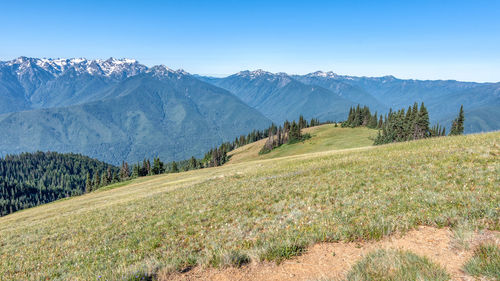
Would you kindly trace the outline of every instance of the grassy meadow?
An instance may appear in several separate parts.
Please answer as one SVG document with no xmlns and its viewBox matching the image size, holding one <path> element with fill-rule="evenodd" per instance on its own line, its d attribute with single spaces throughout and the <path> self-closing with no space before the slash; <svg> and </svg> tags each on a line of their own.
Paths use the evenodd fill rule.
<svg viewBox="0 0 500 281">
<path fill-rule="evenodd" d="M 227 154 L 231 156 L 230 163 L 238 163 L 256 160 L 268 159 L 309 153 L 361 147 L 371 146 L 374 140 L 377 135 L 377 131 L 369 128 L 362 127 L 351 129 L 336 127 L 332 124 L 325 125 L 303 129 L 303 133 L 307 133 L 311 134 L 311 138 L 299 144 L 285 144 L 271 151 L 270 153 L 259 155 L 259 152 L 265 143 L 266 139 L 247 145 L 230 152 L 231 153 Z"/>
<path fill-rule="evenodd" d="M 500 132 L 433 139 L 354 149 L 342 149 L 373 143 L 367 137 L 373 133 L 364 129 L 333 128 L 340 134 L 357 134 L 360 138 L 351 142 L 344 140 L 326 140 L 319 136 L 329 133 L 324 127 L 310 133 L 314 136 L 304 144 L 297 144 L 269 154 L 271 158 L 246 162 L 241 159 L 222 167 L 141 178 L 124 185 L 29 209 L 0 218 L 0 276 L 5 280 L 98 280 L 126 280 L 184 270 L 197 265 L 215 267 L 238 266 L 253 260 L 281 261 L 301 253 L 310 244 L 322 241 L 353 241 L 375 239 L 397 232 L 404 232 L 419 225 L 442 227 L 461 225 L 474 229 L 481 228 L 500 230 Z M 300 151 L 311 153 L 287 156 Z"/>
</svg>

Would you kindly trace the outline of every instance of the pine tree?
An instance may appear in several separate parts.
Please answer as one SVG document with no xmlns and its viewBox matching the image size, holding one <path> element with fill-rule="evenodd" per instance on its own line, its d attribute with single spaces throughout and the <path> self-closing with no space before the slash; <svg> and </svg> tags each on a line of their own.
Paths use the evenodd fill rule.
<svg viewBox="0 0 500 281">
<path fill-rule="evenodd" d="M 90 173 L 87 173 L 86 180 L 85 188 L 85 192 L 88 193 L 92 191 L 92 182 L 91 178 Z"/>
<path fill-rule="evenodd" d="M 148 175 L 152 175 L 151 166 L 150 160 L 148 159 L 146 163 L 146 170 L 145 172 L 147 172 L 144 174 Z"/>
<path fill-rule="evenodd" d="M 307 122 L 301 114 L 299 117 L 299 120 L 298 125 L 300 129 L 306 128 L 307 126 Z"/>
<path fill-rule="evenodd" d="M 291 125 L 289 136 L 289 140 L 287 141 L 292 142 L 297 141 L 301 139 L 301 131 L 299 126 L 293 121 Z"/>
<path fill-rule="evenodd" d="M 190 168 L 193 169 L 197 169 L 198 167 L 198 163 L 195 157 L 193 155 L 190 160 Z"/>
<path fill-rule="evenodd" d="M 106 172 L 106 178 L 107 184 L 111 184 L 113 180 L 113 177 L 112 172 L 110 167 L 109 166 Z"/>
<path fill-rule="evenodd" d="M 107 186 L 109 184 L 108 179 L 105 172 L 101 174 L 101 185 L 103 186 Z"/>
<path fill-rule="evenodd" d="M 93 185 L 91 186 L 93 186 L 93 190 L 95 190 L 99 188 L 100 186 L 101 188 L 101 176 L 100 178 L 99 173 L 95 172 L 94 175 Z"/>
<path fill-rule="evenodd" d="M 370 118 L 370 122 L 369 120 L 368 127 L 371 128 L 376 128 L 377 126 L 378 119 L 377 114 L 378 116 L 377 112 L 372 116 Z"/>
<path fill-rule="evenodd" d="M 415 128 L 414 132 L 413 139 L 420 139 L 425 138 L 429 136 L 429 118 L 427 110 L 425 107 L 423 101 L 420 108 L 418 112 Z"/>
<path fill-rule="evenodd" d="M 175 173 L 179 172 L 179 170 L 176 162 L 174 160 L 172 163 L 171 169 L 171 173 Z"/>
<path fill-rule="evenodd" d="M 464 118 L 463 104 L 460 108 L 458 117 L 453 121 L 452 126 L 450 131 L 450 135 L 462 135 L 464 131 L 464 124 L 465 116 Z"/>
<path fill-rule="evenodd" d="M 133 165 L 132 172 L 132 177 L 135 178 L 140 177 L 140 165 L 138 161 L 137 164 Z"/>
</svg>

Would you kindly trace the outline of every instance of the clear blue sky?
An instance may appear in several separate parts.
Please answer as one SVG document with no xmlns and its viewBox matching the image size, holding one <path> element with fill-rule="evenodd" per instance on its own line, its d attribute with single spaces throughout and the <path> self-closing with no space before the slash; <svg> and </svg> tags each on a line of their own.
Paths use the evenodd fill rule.
<svg viewBox="0 0 500 281">
<path fill-rule="evenodd" d="M 192 73 L 215 75 L 227 75 L 241 70 L 261 68 L 273 72 L 306 73 L 318 70 L 331 71 L 341 74 L 376 76 L 391 74 L 403 78 L 432 79 L 453 79 L 469 81 L 500 81 L 500 0 L 443 1 L 332 1 L 259 1 L 125 1 L 0 1 L 0 60 L 9 60 L 22 55 L 36 57 L 80 57 L 93 58 L 124 57 L 135 58 L 147 65 L 164 64 L 172 68 L 182 68 Z"/>
</svg>

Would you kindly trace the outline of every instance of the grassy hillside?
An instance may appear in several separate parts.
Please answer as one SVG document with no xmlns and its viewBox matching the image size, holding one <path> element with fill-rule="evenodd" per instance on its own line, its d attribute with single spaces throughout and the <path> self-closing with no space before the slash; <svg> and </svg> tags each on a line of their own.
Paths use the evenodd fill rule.
<svg viewBox="0 0 500 281">
<path fill-rule="evenodd" d="M 231 157 L 230 163 L 237 163 L 260 159 L 267 159 L 316 152 L 352 148 L 371 146 L 377 134 L 377 130 L 369 129 L 364 127 L 352 128 L 344 128 L 336 127 L 332 124 L 328 124 L 315 127 L 303 129 L 303 133 L 311 133 L 311 138 L 303 142 L 290 145 L 285 144 L 267 154 L 259 155 L 259 152 L 265 143 L 266 139 L 241 147 L 229 153 Z"/>
<path fill-rule="evenodd" d="M 485 134 L 440 138 L 357 149 L 330 151 L 231 164 L 221 167 L 137 179 L 125 186 L 89 194 L 22 211 L 0 218 L 0 275 L 6 280 L 49 279 L 94 280 L 100 276 L 104 279 L 120 279 L 184 269 L 197 265 L 218 266 L 242 264 L 250 259 L 279 261 L 299 253 L 309 244 L 322 241 L 378 239 L 398 231 L 405 231 L 418 225 L 445 226 L 465 225 L 500 230 L 500 142 L 500 132 Z"/>
</svg>

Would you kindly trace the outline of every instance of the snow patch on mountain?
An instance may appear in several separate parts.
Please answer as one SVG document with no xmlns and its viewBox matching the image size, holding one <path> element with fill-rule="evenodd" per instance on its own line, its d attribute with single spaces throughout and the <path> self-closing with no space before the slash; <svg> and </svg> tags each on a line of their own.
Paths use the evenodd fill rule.
<svg viewBox="0 0 500 281">
<path fill-rule="evenodd" d="M 164 78 L 168 77 L 169 78 L 174 77 L 178 79 L 180 79 L 184 76 L 190 75 L 190 74 L 182 69 L 174 70 L 169 68 L 164 65 L 158 65 L 146 70 L 146 73 L 150 73 L 155 77 L 160 78 Z"/>
<path fill-rule="evenodd" d="M 4 63 L 4 65 L 11 66 L 18 76 L 21 76 L 29 72 L 33 71 L 34 68 L 38 68 L 38 70 L 43 70 L 55 77 L 59 76 L 72 69 L 81 74 L 86 73 L 93 75 L 99 75 L 109 77 L 130 77 L 145 72 L 148 68 L 141 64 L 139 64 L 137 60 L 128 58 L 120 59 L 110 58 L 106 60 L 97 59 L 95 60 L 90 60 L 83 58 L 60 59 L 40 58 L 29 58 L 24 56 Z"/>
<path fill-rule="evenodd" d="M 257 79 L 264 79 L 270 82 L 273 82 L 278 81 L 280 87 L 281 86 L 282 87 L 286 85 L 291 82 L 291 78 L 287 75 L 289 74 L 283 72 L 275 73 L 268 72 L 261 69 L 257 69 L 259 70 L 251 71 L 247 70 L 236 73 L 234 76 L 237 76 L 252 80 Z"/>
</svg>

